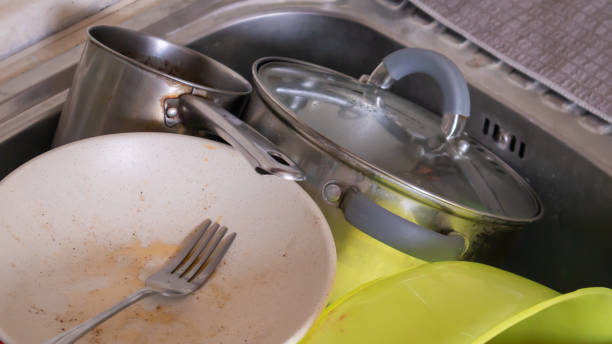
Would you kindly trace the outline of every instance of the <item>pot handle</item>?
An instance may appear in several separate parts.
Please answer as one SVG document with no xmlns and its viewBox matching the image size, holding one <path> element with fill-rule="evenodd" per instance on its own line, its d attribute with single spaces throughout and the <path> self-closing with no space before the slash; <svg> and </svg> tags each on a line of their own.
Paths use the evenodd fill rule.
<svg viewBox="0 0 612 344">
<path fill-rule="evenodd" d="M 456 260 L 461 256 L 465 248 L 465 242 L 463 237 L 455 232 L 445 235 L 425 228 L 417 224 L 396 215 L 382 207 L 354 188 L 346 191 L 341 201 L 340 206 L 347 221 L 365 233 L 386 244 L 405 253 L 427 261 Z"/>
<path fill-rule="evenodd" d="M 182 95 L 180 97 L 178 113 L 183 123 L 187 126 L 194 128 L 210 129 L 216 134 L 225 140 L 241 153 L 255 169 L 259 174 L 272 174 L 288 180 L 300 181 L 305 180 L 305 175 L 289 157 L 280 151 L 266 138 L 251 127 L 223 108 L 200 97 L 192 95 Z"/>
<path fill-rule="evenodd" d="M 462 74 L 455 64 L 443 55 L 431 50 L 419 48 L 404 48 L 387 55 L 368 77 L 367 82 L 387 90 L 394 82 L 406 76 L 416 73 L 425 73 L 434 79 L 442 90 L 443 98 L 442 129 L 448 139 L 454 138 L 460 135 L 464 128 L 466 119 L 470 116 L 470 98 L 467 84 Z"/>
</svg>

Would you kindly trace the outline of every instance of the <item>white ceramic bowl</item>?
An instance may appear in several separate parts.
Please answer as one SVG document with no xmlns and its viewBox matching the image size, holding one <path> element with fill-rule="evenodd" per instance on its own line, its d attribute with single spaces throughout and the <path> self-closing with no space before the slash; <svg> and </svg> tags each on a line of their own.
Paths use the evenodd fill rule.
<svg viewBox="0 0 612 344">
<path fill-rule="evenodd" d="M 150 298 L 132 306 L 88 334 L 79 342 L 132 343 L 278 343 L 299 341 L 325 304 L 333 281 L 336 258 L 333 240 L 327 222 L 314 202 L 296 183 L 256 174 L 238 153 L 228 146 L 213 141 L 173 134 L 149 133 L 132 133 L 103 136 L 76 142 L 50 151 L 25 164 L 0 182 L 0 310 L 0 324 L 7 340 L 22 343 L 40 342 L 91 317 L 143 285 L 144 279 L 163 264 L 189 232 L 206 218 L 217 220 L 239 235 L 217 270 L 202 289 L 182 299 Z"/>
</svg>

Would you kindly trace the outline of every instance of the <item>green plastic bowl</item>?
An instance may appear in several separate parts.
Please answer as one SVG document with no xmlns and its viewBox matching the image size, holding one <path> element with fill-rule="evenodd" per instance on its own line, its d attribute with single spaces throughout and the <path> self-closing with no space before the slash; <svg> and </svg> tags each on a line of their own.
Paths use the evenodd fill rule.
<svg viewBox="0 0 612 344">
<path fill-rule="evenodd" d="M 326 309 L 313 326 L 301 343 L 314 344 L 349 343 L 481 343 L 491 340 L 495 343 L 579 343 L 594 339 L 594 343 L 612 343 L 611 322 L 612 292 L 605 288 L 591 288 L 564 295 L 532 281 L 502 270 L 476 263 L 466 262 L 441 262 L 428 264 L 368 283 L 341 298 Z M 579 324 L 580 328 L 576 328 L 572 323 Z M 575 320 L 579 316 L 584 320 Z"/>
<path fill-rule="evenodd" d="M 612 290 L 607 288 L 585 288 L 544 301 L 523 311 L 499 324 L 479 338 L 475 343 L 507 344 L 525 343 L 538 344 L 612 343 Z"/>
</svg>

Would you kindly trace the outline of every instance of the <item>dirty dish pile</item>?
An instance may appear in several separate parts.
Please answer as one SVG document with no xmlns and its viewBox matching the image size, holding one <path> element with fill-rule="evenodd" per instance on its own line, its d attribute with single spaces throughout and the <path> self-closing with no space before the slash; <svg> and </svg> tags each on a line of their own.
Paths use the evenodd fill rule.
<svg viewBox="0 0 612 344">
<path fill-rule="evenodd" d="M 214 133 L 232 145 L 257 172 L 297 181 L 318 204 L 330 224 L 338 250 L 338 279 L 331 296 L 332 300 L 370 280 L 430 261 L 464 259 L 493 232 L 519 228 L 538 219 L 543 211 L 537 196 L 523 178 L 497 156 L 469 137 L 463 130 L 471 112 L 469 89 L 461 71 L 448 58 L 431 50 L 416 48 L 400 49 L 386 56 L 374 70 L 358 79 L 319 65 L 284 57 L 263 57 L 253 62 L 251 69 L 254 88 L 243 76 L 203 54 L 142 33 L 118 27 L 100 26 L 88 28 L 88 39 L 55 135 L 54 144 L 59 145 L 81 138 L 124 131 L 161 131 L 197 135 Z M 434 113 L 388 90 L 395 81 L 419 73 L 427 74 L 441 89 L 440 113 Z"/>
<path fill-rule="evenodd" d="M 307 343 L 435 342 L 456 343 L 513 342 L 531 332 L 546 338 L 565 336 L 541 330 L 578 309 L 587 313 L 597 303 L 609 305 L 609 289 L 590 289 L 563 296 L 534 282 L 488 266 L 464 262 L 427 262 L 466 259 L 492 232 L 517 229 L 542 217 L 543 210 L 536 192 L 510 166 L 463 131 L 470 114 L 469 89 L 459 69 L 448 58 L 427 49 L 407 48 L 390 53 L 370 74 L 357 79 L 322 66 L 284 57 L 265 57 L 253 62 L 251 71 L 255 87 L 231 69 L 195 51 L 127 29 L 103 26 L 90 28 L 85 49 L 59 123 L 54 145 L 63 145 L 27 163 L 0 182 L 0 262 L 0 274 L 13 277 L 0 286 L 0 334 L 5 342 L 36 342 L 64 331 L 112 304 L 144 282 L 177 248 L 181 240 L 207 217 L 222 222 L 239 236 L 205 287 L 177 301 L 152 297 L 109 320 L 84 337 L 87 342 L 160 342 L 292 343 L 302 339 L 328 301 L 332 301 L 303 340 Z M 435 114 L 387 90 L 393 83 L 416 73 L 425 73 L 441 88 L 440 114 Z M 607 338 L 609 332 L 573 332 L 565 338 Z M 206 139 L 171 133 L 219 136 L 233 147 Z M 130 131 L 156 131 L 169 133 L 123 133 L 73 141 L 98 135 Z M 598 324 L 601 312 L 592 312 L 584 318 Z M 120 96 L 130 92 L 130 102 Z"/>
</svg>

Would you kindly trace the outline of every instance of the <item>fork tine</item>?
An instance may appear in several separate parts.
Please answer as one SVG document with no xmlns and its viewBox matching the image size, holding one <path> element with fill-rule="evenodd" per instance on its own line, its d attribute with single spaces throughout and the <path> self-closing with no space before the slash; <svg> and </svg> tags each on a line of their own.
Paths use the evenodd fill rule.
<svg viewBox="0 0 612 344">
<path fill-rule="evenodd" d="M 212 221 L 208 219 L 203 222 L 202 227 L 198 229 L 192 240 L 186 244 L 180 252 L 164 266 L 163 271 L 172 272 L 180 265 L 200 239 L 210 225 Z"/>
<path fill-rule="evenodd" d="M 172 273 L 178 276 L 182 276 L 185 272 L 189 270 L 199 256 L 202 251 L 207 247 L 207 245 L 211 239 L 216 234 L 219 227 L 219 223 L 213 223 L 208 229 L 203 237 L 199 240 L 198 244 L 191 252 L 189 256 L 180 266 L 175 269 Z"/>
<path fill-rule="evenodd" d="M 218 232 L 213 239 L 207 246 L 200 256 L 199 259 L 188 272 L 180 276 L 188 280 L 190 280 L 198 273 L 201 268 L 205 263 L 210 256 L 213 251 L 218 245 L 223 238 L 227 231 L 227 229 L 224 225 Z"/>
<path fill-rule="evenodd" d="M 229 234 L 227 238 L 215 249 L 210 260 L 209 264 L 190 281 L 191 282 L 199 286 L 203 284 L 210 276 L 222 259 L 226 253 L 233 242 L 236 236 L 236 232 L 232 232 L 234 233 Z"/>
</svg>

